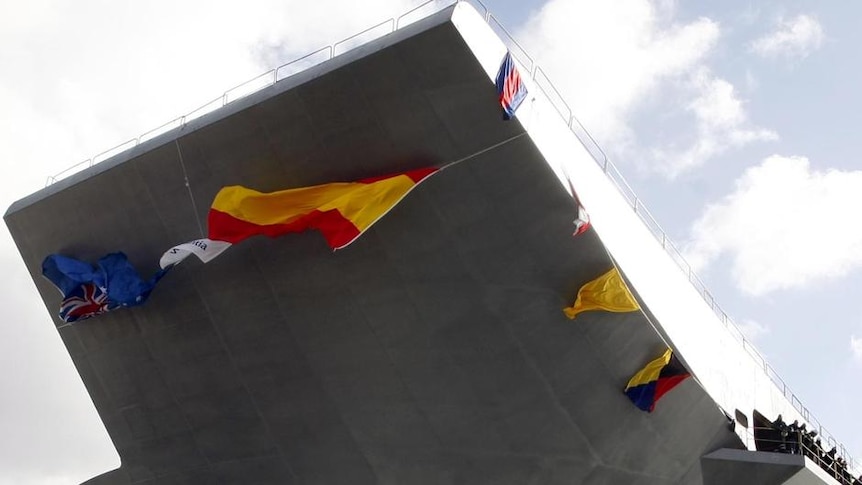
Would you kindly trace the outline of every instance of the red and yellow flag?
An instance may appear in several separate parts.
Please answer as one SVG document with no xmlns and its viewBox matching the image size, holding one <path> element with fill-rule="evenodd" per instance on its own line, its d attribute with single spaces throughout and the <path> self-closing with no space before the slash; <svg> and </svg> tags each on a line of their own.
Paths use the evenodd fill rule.
<svg viewBox="0 0 862 485">
<path fill-rule="evenodd" d="M 215 197 L 208 215 L 209 239 L 236 243 L 254 235 L 280 236 L 287 233 L 315 229 L 321 230 L 331 249 L 340 249 L 351 243 L 392 208 L 418 184 L 436 171 L 436 168 L 424 168 L 403 173 L 346 183 L 334 183 L 263 193 L 240 186 L 223 187 Z"/>
</svg>

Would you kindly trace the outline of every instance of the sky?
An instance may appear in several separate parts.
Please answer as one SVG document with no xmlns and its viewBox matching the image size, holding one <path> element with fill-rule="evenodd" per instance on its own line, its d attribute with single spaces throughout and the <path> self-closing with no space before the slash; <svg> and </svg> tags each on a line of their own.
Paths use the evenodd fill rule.
<svg viewBox="0 0 862 485">
<path fill-rule="evenodd" d="M 577 116 L 615 162 L 649 210 L 686 255 L 718 300 L 812 413 L 857 457 L 862 457 L 862 425 L 854 412 L 862 400 L 862 298 L 862 224 L 857 224 L 854 209 L 862 204 L 862 139 L 853 130 L 862 124 L 862 67 L 854 62 L 862 37 L 856 21 L 862 14 L 861 2 L 770 1 L 677 2 L 672 0 L 617 0 L 601 2 L 574 0 L 485 0 L 485 4 L 543 68 Z M 223 1 L 120 1 L 0 0 L 0 107 L 0 208 L 44 186 L 46 177 L 159 126 L 220 96 L 224 91 L 268 70 L 418 6 L 417 0 L 366 0 L 360 10 L 347 0 L 296 1 L 252 0 L 241 5 Z M 76 484 L 115 459 L 103 428 L 4 225 L 0 229 L 0 268 L 5 273 L 0 298 L 7 315 L 0 327 L 0 379 L 0 484 Z"/>
</svg>

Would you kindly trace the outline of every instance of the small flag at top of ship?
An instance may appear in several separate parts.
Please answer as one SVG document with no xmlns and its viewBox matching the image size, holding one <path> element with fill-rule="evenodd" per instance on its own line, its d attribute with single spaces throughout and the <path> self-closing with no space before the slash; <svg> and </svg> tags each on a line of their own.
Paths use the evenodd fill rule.
<svg viewBox="0 0 862 485">
<path fill-rule="evenodd" d="M 496 87 L 499 101 L 503 111 L 503 120 L 509 120 L 514 117 L 516 111 L 527 95 L 527 90 L 521 79 L 518 69 L 510 53 L 507 51 L 499 69 L 496 80 Z"/>
<path fill-rule="evenodd" d="M 578 212 L 577 216 L 573 222 L 575 228 L 572 236 L 577 236 L 587 231 L 591 226 L 589 215 L 583 207 L 582 205 L 578 204 L 577 208 Z"/>
<path fill-rule="evenodd" d="M 589 215 L 582 205 L 571 180 L 567 175 L 567 182 L 568 182 L 577 212 L 577 216 L 573 222 L 575 229 L 572 236 L 577 236 L 584 233 L 591 227 L 591 223 Z"/>
</svg>

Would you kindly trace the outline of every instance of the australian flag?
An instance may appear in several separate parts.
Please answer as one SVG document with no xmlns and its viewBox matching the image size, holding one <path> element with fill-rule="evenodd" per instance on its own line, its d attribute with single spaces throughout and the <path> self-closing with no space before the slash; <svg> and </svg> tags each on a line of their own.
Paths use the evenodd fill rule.
<svg viewBox="0 0 862 485">
<path fill-rule="evenodd" d="M 145 282 L 121 251 L 107 255 L 99 259 L 95 267 L 89 263 L 65 256 L 56 254 L 49 255 L 42 263 L 42 274 L 55 285 L 63 295 L 59 315 L 64 322 L 71 323 L 89 318 L 119 308 L 140 305 L 146 301 L 156 284 L 168 270 L 159 271 Z"/>
<path fill-rule="evenodd" d="M 519 72 L 510 53 L 507 51 L 497 75 L 496 82 L 496 87 L 499 101 L 502 107 L 504 120 L 509 120 L 515 115 L 515 111 L 527 96 L 527 90 L 521 79 Z"/>
</svg>

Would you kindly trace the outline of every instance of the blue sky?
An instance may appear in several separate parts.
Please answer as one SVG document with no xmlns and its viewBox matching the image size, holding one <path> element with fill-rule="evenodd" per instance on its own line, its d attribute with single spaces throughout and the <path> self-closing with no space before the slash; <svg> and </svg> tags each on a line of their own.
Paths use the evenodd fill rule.
<svg viewBox="0 0 862 485">
<path fill-rule="evenodd" d="M 859 141 L 851 131 L 859 117 L 859 70 L 847 63 L 860 39 L 853 14 L 860 6 L 843 5 L 840 9 L 814 2 L 722 2 L 705 11 L 700 3 L 621 1 L 588 6 L 585 2 L 552 2 L 516 34 L 546 69 L 575 112 L 620 167 L 639 196 L 670 235 L 683 247 L 720 303 L 745 330 L 803 403 L 855 453 L 860 449 L 855 410 L 861 394 L 857 387 L 860 364 L 860 311 L 855 294 L 860 285 L 862 234 L 854 222 L 854 209 L 862 200 L 862 177 L 856 157 Z"/>
<path fill-rule="evenodd" d="M 585 2 L 551 2 L 515 33 L 551 75 L 574 111 L 618 165 L 657 220 L 689 256 L 720 303 L 744 329 L 806 406 L 856 454 L 861 447 L 855 411 L 860 395 L 857 385 L 862 356 L 860 310 L 855 294 L 860 285 L 862 233 L 854 222 L 854 209 L 862 200 L 862 173 L 856 155 L 860 143 L 852 131 L 860 117 L 859 71 L 847 61 L 860 40 L 858 27 L 852 20 L 861 6 L 802 2 L 727 2 L 704 4 L 631 0 L 589 5 Z"/>
<path fill-rule="evenodd" d="M 597 2 L 562 0 L 516 2 L 489 0 L 485 3 L 543 67 L 583 123 L 607 151 L 665 230 L 683 247 L 722 306 L 737 320 L 808 408 L 857 456 L 862 452 L 862 434 L 855 411 L 862 395 L 858 383 L 862 364 L 862 304 L 857 296 L 862 284 L 862 231 L 853 210 L 862 203 L 862 165 L 858 160 L 862 70 L 853 61 L 862 42 L 858 21 L 862 12 L 860 2 L 768 1 L 687 2 L 636 0 Z M 419 4 L 410 0 L 368 0 L 361 11 L 345 0 L 318 2 L 255 0 L 240 8 L 230 2 L 130 2 L 36 0 L 6 5 L 0 23 L 0 100 L 2 104 L 0 154 L 5 175 L 0 184 L 0 205 L 5 206 L 43 186 L 45 177 L 192 110 L 267 69 L 334 42 Z M 0 298 L 11 315 L 0 328 L 0 366 L 17 372 L 0 376 L 4 399 L 0 404 L 0 483 L 70 483 L 87 470 L 87 459 L 97 463 L 103 435 L 88 433 L 97 418 L 4 227 L 0 231 L 0 265 L 10 277 Z"/>
</svg>

